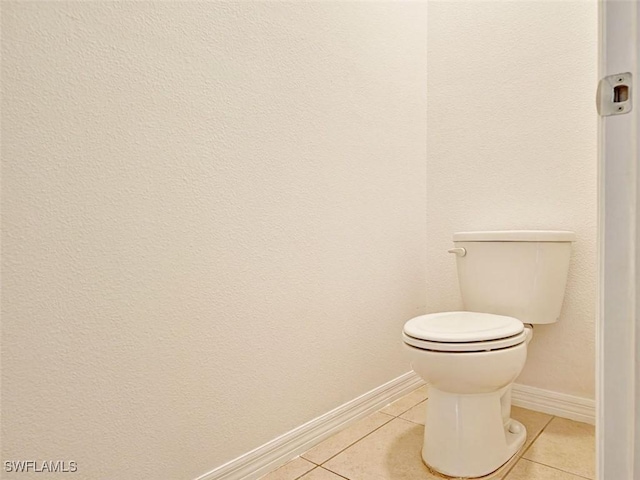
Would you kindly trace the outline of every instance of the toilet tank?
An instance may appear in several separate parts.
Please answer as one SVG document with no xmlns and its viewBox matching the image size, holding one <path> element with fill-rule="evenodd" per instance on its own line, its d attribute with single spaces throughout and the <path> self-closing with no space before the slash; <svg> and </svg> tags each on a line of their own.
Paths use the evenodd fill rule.
<svg viewBox="0 0 640 480">
<path fill-rule="evenodd" d="M 545 324 L 557 322 L 561 311 L 568 274 L 572 243 L 575 238 L 574 232 L 564 231 L 487 231 L 483 232 L 460 232 L 453 235 L 455 247 L 465 249 L 457 251 L 457 269 L 460 288 L 465 310 L 504 315 L 517 318 L 524 323 Z"/>
</svg>

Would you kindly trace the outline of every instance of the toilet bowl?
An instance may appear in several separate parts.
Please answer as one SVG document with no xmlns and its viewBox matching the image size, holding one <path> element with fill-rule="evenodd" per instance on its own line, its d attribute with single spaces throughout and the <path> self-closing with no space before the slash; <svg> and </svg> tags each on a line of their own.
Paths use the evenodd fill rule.
<svg viewBox="0 0 640 480">
<path fill-rule="evenodd" d="M 525 443 L 527 429 L 520 423 L 510 418 L 511 402 L 511 386 L 524 367 L 527 355 L 527 345 L 532 340 L 533 324 L 555 323 L 559 318 L 567 278 L 573 232 L 557 231 L 501 231 L 497 232 L 468 232 L 453 234 L 455 247 L 448 251 L 456 254 L 459 282 L 465 310 L 421 315 L 406 322 L 402 334 L 404 347 L 413 369 L 429 386 L 422 459 L 431 469 L 448 476 L 473 478 L 491 474 L 511 459 Z"/>
<path fill-rule="evenodd" d="M 406 323 L 403 333 L 404 344 L 413 368 L 429 385 L 429 398 L 425 424 L 425 438 L 422 451 L 423 461 L 438 472 L 455 477 L 483 476 L 492 472 L 508 461 L 522 446 L 526 438 L 526 430 L 519 422 L 510 419 L 510 401 L 503 401 L 512 383 L 524 367 L 528 342 L 531 330 L 515 318 L 472 312 L 447 312 L 417 317 Z"/>
</svg>

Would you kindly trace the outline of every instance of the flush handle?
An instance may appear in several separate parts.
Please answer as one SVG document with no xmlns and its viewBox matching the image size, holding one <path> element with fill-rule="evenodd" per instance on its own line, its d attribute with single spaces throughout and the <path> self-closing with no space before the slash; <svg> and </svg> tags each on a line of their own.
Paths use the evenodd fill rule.
<svg viewBox="0 0 640 480">
<path fill-rule="evenodd" d="M 457 256 L 464 257 L 466 254 L 467 253 L 465 248 L 460 248 L 453 248 L 448 250 L 448 253 L 453 253 L 457 255 Z"/>
</svg>

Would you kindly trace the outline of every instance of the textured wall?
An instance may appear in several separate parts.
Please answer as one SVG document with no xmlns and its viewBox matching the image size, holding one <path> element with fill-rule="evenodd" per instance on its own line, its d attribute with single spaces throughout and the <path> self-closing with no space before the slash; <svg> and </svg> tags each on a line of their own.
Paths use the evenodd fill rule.
<svg viewBox="0 0 640 480">
<path fill-rule="evenodd" d="M 2 284 L 2 459 L 65 459 L 79 462 L 80 479 L 191 479 L 409 370 L 398 341 L 402 322 L 425 309 L 426 4 L 416 3 L 27 2 L 2 2 L 3 275 Z"/>
<path fill-rule="evenodd" d="M 593 2 L 434 2 L 429 4 L 428 35 L 428 108 L 427 213 L 428 235 L 427 310 L 435 311 L 461 308 L 454 258 L 446 253 L 451 244 L 451 234 L 456 231 L 494 229 L 570 229 L 577 233 L 561 322 L 554 325 L 537 327 L 519 383 L 585 397 L 594 397 L 594 367 L 596 259 L 596 115 L 594 105 L 597 68 L 597 4 Z"/>
</svg>

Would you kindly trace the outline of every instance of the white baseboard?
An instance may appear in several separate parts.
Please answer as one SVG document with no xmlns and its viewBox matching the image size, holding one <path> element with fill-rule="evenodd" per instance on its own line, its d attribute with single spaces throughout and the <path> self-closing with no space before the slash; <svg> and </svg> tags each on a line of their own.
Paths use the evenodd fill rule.
<svg viewBox="0 0 640 480">
<path fill-rule="evenodd" d="M 512 390 L 512 404 L 521 407 L 536 411 L 591 424 L 595 424 L 595 400 L 575 396 L 542 389 L 537 388 L 525 385 L 514 384 Z"/>
<path fill-rule="evenodd" d="M 359 419 L 378 410 L 389 403 L 419 387 L 425 382 L 413 371 L 407 373 L 352 400 L 323 415 L 312 420 L 229 462 L 197 478 L 196 480 L 254 480 L 310 449 L 313 446 Z"/>
</svg>

